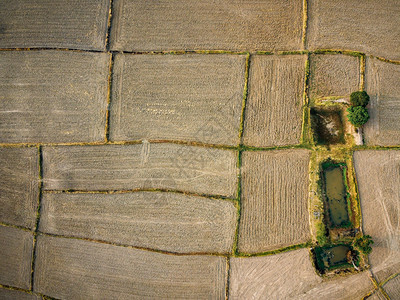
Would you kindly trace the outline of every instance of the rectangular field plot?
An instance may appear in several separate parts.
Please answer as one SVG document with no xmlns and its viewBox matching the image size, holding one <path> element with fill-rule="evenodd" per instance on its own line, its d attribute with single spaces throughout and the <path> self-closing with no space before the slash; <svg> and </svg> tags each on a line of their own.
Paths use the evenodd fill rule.
<svg viewBox="0 0 400 300">
<path fill-rule="evenodd" d="M 354 155 L 355 169 L 357 177 L 361 208 L 363 223 L 363 229 L 364 233 L 370 235 L 375 243 L 372 246 L 372 252 L 369 256 L 369 261 L 372 272 L 379 282 L 400 271 L 400 225 L 399 221 L 400 211 L 400 151 L 392 150 L 369 150 L 367 151 L 356 151 Z"/>
<path fill-rule="evenodd" d="M 377 2 L 373 0 L 360 1 L 356 0 L 337 0 L 333 1 L 309 0 L 308 5 L 307 49 L 313 50 L 318 49 L 334 49 L 355 50 L 382 57 L 389 59 L 400 60 L 400 37 L 398 29 L 400 26 L 400 3 L 396 0 L 388 0 Z"/>
<path fill-rule="evenodd" d="M 82 0 L 78 1 L 72 0 L 13 0 L 11 1 L 2 1 L 0 13 L 1 26 L 0 35 L 0 48 L 21 48 L 50 47 L 80 49 L 95 50 L 104 50 L 107 30 L 107 24 L 110 0 Z"/>
<path fill-rule="evenodd" d="M 293 0 L 283 1 L 257 1 L 253 0 L 237 1 L 220 0 L 216 1 L 205 0 L 201 1 L 191 0 L 172 0 L 150 1 L 144 0 L 128 1 L 118 0 L 114 2 L 111 36 L 112 50 L 139 51 L 182 50 L 205 50 L 209 49 L 224 50 L 293 50 L 301 48 L 302 32 L 302 1 Z"/>
<path fill-rule="evenodd" d="M 184 298 L 203 299 L 224 299 L 227 270 L 227 266 L 225 257 L 209 256 L 183 256 L 169 255 L 146 251 L 80 240 L 42 236 L 38 236 L 37 255 L 35 267 L 35 274 L 34 291 L 53 297 L 61 299 L 91 298 L 96 299 L 161 299 L 180 299 Z"/>
<path fill-rule="evenodd" d="M 300 143 L 300 139 L 302 127 L 303 103 L 303 91 L 305 72 L 305 63 L 306 57 L 303 55 L 296 55 L 274 56 L 259 55 L 251 57 L 249 76 L 248 98 L 246 106 L 243 140 L 246 145 L 262 147 L 288 145 Z"/>
<path fill-rule="evenodd" d="M 370 145 L 380 145 L 385 146 L 396 145 L 400 145 L 400 65 L 385 62 L 372 58 L 367 57 L 366 70 L 366 90 L 370 97 L 370 102 L 368 108 L 370 118 L 364 126 L 366 143 Z"/>
<path fill-rule="evenodd" d="M 230 285 L 230 299 L 302 299 L 306 300 L 315 299 L 361 299 L 374 289 L 373 283 L 366 272 L 345 277 L 338 277 L 334 279 L 324 280 L 316 274 L 309 257 L 309 252 L 307 248 L 278 254 L 258 257 L 246 257 L 232 258 L 230 262 L 231 266 Z"/>
<path fill-rule="evenodd" d="M 30 289 L 31 275 L 31 264 L 33 244 L 33 236 L 31 232 L 11 227 L 0 226 L 0 284 L 26 289 Z"/>
<path fill-rule="evenodd" d="M 37 205 L 39 194 L 39 157 L 37 148 L 6 148 L 0 147 L 0 222 L 26 227 L 31 229 L 35 226 L 36 222 Z"/>
<path fill-rule="evenodd" d="M 310 152 L 306 150 L 280 150 L 272 151 L 244 152 L 242 158 L 242 203 L 239 233 L 239 252 L 254 253 L 263 252 L 306 242 L 310 239 L 310 233 L 307 208 L 309 179 L 308 173 Z"/>
<path fill-rule="evenodd" d="M 349 97 L 351 93 L 359 90 L 360 68 L 359 58 L 347 55 L 319 54 L 312 54 L 310 57 L 310 88 L 309 93 L 311 99 L 317 99 L 329 97 Z"/>
<path fill-rule="evenodd" d="M 158 189 L 177 190 L 201 194 L 220 195 L 235 198 L 237 191 L 237 155 L 236 151 L 164 143 L 154 144 L 145 143 L 132 145 L 77 146 L 43 147 L 43 168 L 44 188 L 48 190 L 121 190 L 144 189 Z"/>
<path fill-rule="evenodd" d="M 51 143 L 74 142 L 90 142 L 103 141 L 105 137 L 105 125 L 107 102 L 107 92 L 108 72 L 110 56 L 105 53 L 96 53 L 42 50 L 44 51 L 0 51 L 0 81 L 2 85 L 2 92 L 0 96 L 0 143 Z"/>
<path fill-rule="evenodd" d="M 110 121 L 110 139 L 115 141 L 128 140 L 174 140 L 193 141 L 212 144 L 239 145 L 239 129 L 241 117 L 243 93 L 245 78 L 245 65 L 246 57 L 242 55 L 201 55 L 197 54 L 183 55 L 145 55 L 117 54 L 115 59 L 113 75 L 113 82 Z"/>
<path fill-rule="evenodd" d="M 0 286 L 0 299 L 5 300 L 40 300 L 43 298 L 37 295 L 31 294 L 17 290 L 2 288 Z"/>
<path fill-rule="evenodd" d="M 87 238 L 152 249 L 184 253 L 230 253 L 232 249 L 236 227 L 237 214 L 235 206 L 231 201 L 217 200 L 174 193 L 158 192 L 134 192 L 136 193 L 113 194 L 43 194 L 40 227 L 40 231 L 57 234 Z M 101 219 L 98 214 L 102 213 Z"/>
</svg>

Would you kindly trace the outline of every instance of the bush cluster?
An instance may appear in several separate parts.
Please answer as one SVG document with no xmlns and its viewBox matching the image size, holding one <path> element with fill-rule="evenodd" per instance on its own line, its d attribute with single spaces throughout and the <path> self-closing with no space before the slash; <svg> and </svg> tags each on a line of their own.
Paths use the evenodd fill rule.
<svg viewBox="0 0 400 300">
<path fill-rule="evenodd" d="M 368 103 L 370 98 L 368 94 L 364 91 L 356 91 L 358 92 L 354 92 L 350 95 L 350 99 L 351 107 L 347 109 L 348 115 L 348 119 L 354 126 L 359 127 L 363 125 L 368 121 L 369 117 L 368 111 L 367 111 L 366 107 Z"/>
<path fill-rule="evenodd" d="M 371 245 L 374 243 L 371 237 L 372 236 L 366 235 L 355 239 L 354 243 L 353 241 L 353 246 L 358 249 L 359 249 L 359 251 L 366 255 L 370 254 L 372 250 Z"/>
</svg>

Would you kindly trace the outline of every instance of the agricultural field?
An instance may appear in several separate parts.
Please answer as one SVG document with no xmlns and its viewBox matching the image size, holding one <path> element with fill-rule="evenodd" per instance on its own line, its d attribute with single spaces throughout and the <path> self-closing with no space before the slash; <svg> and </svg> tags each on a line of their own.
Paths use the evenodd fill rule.
<svg viewBox="0 0 400 300">
<path fill-rule="evenodd" d="M 264 50 L 293 50 L 301 48 L 302 36 L 302 14 L 303 6 L 301 1 L 291 0 L 280 2 L 270 0 L 261 2 L 253 0 L 242 2 L 223 0 L 214 1 L 178 0 L 164 0 L 157 2 L 153 2 L 145 0 L 135 1 L 128 1 L 118 0 L 114 2 L 115 15 L 111 27 L 111 49 L 115 50 L 136 51 L 191 50 Z"/>
<path fill-rule="evenodd" d="M 37 201 L 39 194 L 39 182 L 38 178 L 39 172 L 39 164 L 37 152 L 36 148 L 0 148 L 0 173 L 3 174 L 0 181 L 0 222 L 29 228 L 33 228 L 36 222 Z M 13 198 L 13 202 L 8 200 Z"/>
<path fill-rule="evenodd" d="M 242 156 L 242 183 L 241 216 L 239 230 L 239 241 L 238 246 L 239 252 L 248 253 L 264 252 L 307 242 L 310 238 L 307 204 L 308 200 L 308 170 L 310 153 L 306 150 L 282 150 L 280 151 L 270 151 L 244 152 Z"/>
<path fill-rule="evenodd" d="M 384 290 L 390 298 L 391 299 L 400 299 L 400 276 L 397 275 L 396 277 L 390 280 L 383 286 Z"/>
<path fill-rule="evenodd" d="M 358 90 L 359 88 L 360 66 L 358 57 L 347 55 L 321 54 L 312 54 L 310 57 L 310 89 L 309 87 L 310 98 L 313 100 L 332 97 L 337 97 L 348 98 L 351 93 Z"/>
<path fill-rule="evenodd" d="M 309 0 L 308 5 L 307 48 L 311 50 L 322 49 L 338 49 L 358 51 L 393 60 L 400 60 L 400 36 L 397 29 L 400 27 L 399 8 L 397 0 L 386 0 L 378 2 L 371 0 L 364 1 L 352 0 L 339 0 L 331 1 Z"/>
<path fill-rule="evenodd" d="M 33 236 L 30 232 L 15 228 L 0 225 L 0 239 L 1 243 L 0 252 L 0 282 L 5 285 L 12 286 L 23 289 L 30 289 L 31 271 L 31 262 L 33 246 Z"/>
<path fill-rule="evenodd" d="M 249 69 L 249 78 L 248 97 L 246 105 L 243 141 L 245 145 L 261 147 L 289 145 L 299 144 L 302 130 L 303 99 L 304 81 L 305 63 L 306 57 L 303 55 L 287 55 L 283 56 L 267 55 L 256 55 L 251 58 Z M 268 114 L 264 113 L 268 110 Z"/>
<path fill-rule="evenodd" d="M 226 258 L 215 256 L 177 256 L 110 245 L 74 239 L 39 236 L 37 243 L 37 265 L 34 286 L 38 292 L 61 299 L 68 298 L 144 298 L 181 298 L 189 296 L 194 299 L 206 298 L 219 299 L 224 298 L 227 272 Z"/>
<path fill-rule="evenodd" d="M 365 137 L 367 145 L 378 145 L 387 146 L 400 144 L 400 86 L 398 82 L 400 75 L 400 65 L 392 64 L 373 58 L 368 57 L 367 60 L 365 73 L 366 81 L 366 90 L 370 97 L 369 111 L 370 119 L 365 126 Z"/>
<path fill-rule="evenodd" d="M 154 189 L 177 190 L 201 194 L 217 195 L 235 198 L 237 190 L 237 155 L 235 151 L 164 143 L 156 144 L 143 143 L 132 145 L 123 145 L 79 146 L 43 147 L 43 158 L 45 162 L 43 168 L 43 176 L 44 190 L 121 190 Z"/>
<path fill-rule="evenodd" d="M 268 256 L 245 258 L 234 258 L 231 260 L 230 295 L 230 299 L 321 299 L 321 297 L 327 297 L 327 299 L 360 299 L 374 289 L 373 284 L 366 272 L 346 277 L 339 277 L 333 280 L 326 281 L 316 274 L 307 249 L 301 249 L 284 253 Z"/>
<path fill-rule="evenodd" d="M 332 299 L 393 300 L 400 297 L 400 1 L 392 0 L 287 0 L 283 1 L 263 0 L 80 0 L 0 0 L 0 279 L 0 299 L 223 299 L 227 300 L 296 299 Z"/>
<path fill-rule="evenodd" d="M 110 55 L 105 53 L 98 54 L 94 53 L 66 51 L 0 51 L 0 81 L 2 85 L 2 92 L 0 96 L 0 108 L 2 115 L 0 122 L 0 143 L 62 143 L 87 141 L 92 142 L 102 142 L 105 138 L 105 130 L 107 99 L 107 75 L 109 67 Z"/>
<path fill-rule="evenodd" d="M 50 6 L 48 2 L 38 0 L 14 0 L 12 1 L 2 2 L 2 8 L 0 12 L 1 27 L 0 34 L 0 48 L 43 48 L 50 47 L 95 50 L 101 51 L 105 49 L 109 4 L 109 0 L 101 0 L 97 1 L 89 0 L 82 0 L 78 2 L 67 0 L 52 0 Z"/>
<path fill-rule="evenodd" d="M 42 215 L 39 230 L 47 233 L 100 240 L 121 244 L 180 253 L 230 253 L 233 246 L 237 218 L 235 205 L 231 201 L 223 200 L 217 200 L 175 193 L 155 192 L 138 192 L 134 193 L 114 194 L 78 194 L 44 193 L 42 203 Z M 98 214 L 103 212 L 103 217 L 99 219 Z"/>
<path fill-rule="evenodd" d="M 371 265 L 371 270 L 378 282 L 382 282 L 394 274 L 398 273 L 400 268 L 400 251 L 399 247 L 400 239 L 400 228 L 399 224 L 400 206 L 400 151 L 396 150 L 387 151 L 381 150 L 366 150 L 355 152 L 354 157 L 355 168 L 361 202 L 361 209 L 363 221 L 363 231 L 371 236 L 374 241 L 372 247 L 373 251 L 369 256 L 369 261 Z"/>
<path fill-rule="evenodd" d="M 113 98 L 110 115 L 110 139 L 118 141 L 123 140 L 183 140 L 214 144 L 239 145 L 239 130 L 242 107 L 246 55 L 202 55 L 198 54 L 182 55 L 145 55 L 117 54 L 114 61 L 113 82 Z"/>
</svg>

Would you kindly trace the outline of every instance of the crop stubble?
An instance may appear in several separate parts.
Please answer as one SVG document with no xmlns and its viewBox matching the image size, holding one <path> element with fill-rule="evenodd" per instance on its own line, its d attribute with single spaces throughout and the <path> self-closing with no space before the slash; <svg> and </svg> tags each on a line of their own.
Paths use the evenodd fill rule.
<svg viewBox="0 0 400 300">
<path fill-rule="evenodd" d="M 137 192 L 133 193 L 113 194 L 43 194 L 40 231 L 70 236 L 74 236 L 112 242 L 127 245 L 181 253 L 230 253 L 232 248 L 236 226 L 236 209 L 232 201 L 217 200 L 174 193 L 158 192 Z"/>
<path fill-rule="evenodd" d="M 169 255 L 74 239 L 52 237 L 40 235 L 37 242 L 37 258 L 36 256 L 34 291 L 58 298 L 103 298 L 150 299 L 159 298 L 224 299 L 226 278 L 226 258 L 214 256 L 183 256 Z"/>
<path fill-rule="evenodd" d="M 246 104 L 244 133 L 243 138 L 244 144 L 257 147 L 276 146 L 299 144 L 302 126 L 304 74 L 306 56 L 302 55 L 269 56 L 263 55 L 251 56 L 249 79 L 248 99 Z"/>
<path fill-rule="evenodd" d="M 365 137 L 367 145 L 380 145 L 385 146 L 396 145 L 400 145 L 400 69 L 400 65 L 393 64 L 384 62 L 374 58 L 368 57 L 366 68 L 366 90 L 370 97 L 370 103 L 368 107 L 370 118 L 365 125 Z"/>
<path fill-rule="evenodd" d="M 399 247 L 400 239 L 400 227 L 399 223 L 400 209 L 400 151 L 369 150 L 367 151 L 356 151 L 354 155 L 355 168 L 358 184 L 363 222 L 364 233 L 372 236 L 374 243 L 372 246 L 372 252 L 369 256 L 369 261 L 371 265 L 371 270 L 379 282 L 381 282 L 393 274 L 398 273 L 400 269 L 400 251 Z"/>
<path fill-rule="evenodd" d="M 242 205 L 239 232 L 239 251 L 246 253 L 258 253 L 306 242 L 310 239 L 310 235 L 307 206 L 308 200 L 308 188 L 309 184 L 308 173 L 310 152 L 306 150 L 279 150 L 277 151 L 266 151 L 244 152 L 242 158 Z"/>
</svg>

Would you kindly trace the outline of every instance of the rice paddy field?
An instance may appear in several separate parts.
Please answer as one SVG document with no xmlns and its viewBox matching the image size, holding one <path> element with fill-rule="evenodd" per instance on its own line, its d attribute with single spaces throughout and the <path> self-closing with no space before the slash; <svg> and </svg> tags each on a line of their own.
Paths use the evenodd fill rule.
<svg viewBox="0 0 400 300">
<path fill-rule="evenodd" d="M 240 1 L 234 0 L 158 0 L 52 0 L 0 0 L 0 250 L 0 299 L 350 299 L 377 300 L 400 299 L 400 271 L 400 2 L 396 0 L 331 0 Z M 365 125 L 353 126 L 349 119 L 351 93 L 368 92 L 370 102 L 364 105 L 369 117 Z"/>
</svg>

